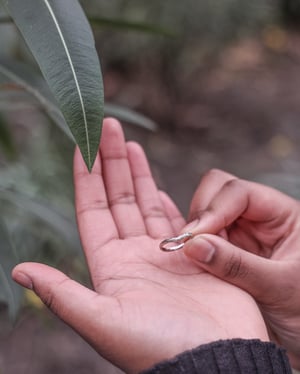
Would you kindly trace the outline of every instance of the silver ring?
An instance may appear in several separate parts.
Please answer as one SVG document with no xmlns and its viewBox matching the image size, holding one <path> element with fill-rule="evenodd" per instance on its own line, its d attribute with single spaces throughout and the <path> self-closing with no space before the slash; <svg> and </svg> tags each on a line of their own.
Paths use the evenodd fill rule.
<svg viewBox="0 0 300 374">
<path fill-rule="evenodd" d="M 168 238 L 164 240 L 160 243 L 159 248 L 163 251 L 170 252 L 179 250 L 183 248 L 186 241 L 192 238 L 194 234 L 190 233 L 186 233 L 179 235 L 179 236 Z M 172 243 L 176 243 L 176 245 L 171 245 L 169 244 L 174 244 Z"/>
</svg>

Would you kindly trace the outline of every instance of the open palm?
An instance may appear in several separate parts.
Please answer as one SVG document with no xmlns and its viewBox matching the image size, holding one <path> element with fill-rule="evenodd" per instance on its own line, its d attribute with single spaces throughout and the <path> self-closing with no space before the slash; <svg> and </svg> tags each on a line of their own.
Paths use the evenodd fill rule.
<svg viewBox="0 0 300 374">
<path fill-rule="evenodd" d="M 164 253 L 159 250 L 159 241 L 178 232 L 186 223 L 168 196 L 159 192 L 152 178 L 147 161 L 141 148 L 135 143 L 125 143 L 121 127 L 116 121 L 110 119 L 105 121 L 100 152 L 92 173 L 88 172 L 77 149 L 74 160 L 74 172 L 78 226 L 92 280 L 94 291 L 85 288 L 54 269 L 38 264 L 23 264 L 15 269 L 15 273 L 30 272 L 34 290 L 58 315 L 76 330 L 102 355 L 127 372 L 137 372 L 187 349 L 216 340 L 236 337 L 268 339 L 264 324 L 257 307 L 252 298 L 245 292 L 201 270 L 181 253 Z"/>
</svg>

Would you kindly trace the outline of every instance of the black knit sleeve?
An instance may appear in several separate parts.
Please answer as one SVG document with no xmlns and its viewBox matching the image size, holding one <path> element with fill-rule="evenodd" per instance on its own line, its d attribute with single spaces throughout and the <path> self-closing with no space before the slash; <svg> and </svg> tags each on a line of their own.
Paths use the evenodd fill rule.
<svg viewBox="0 0 300 374">
<path fill-rule="evenodd" d="M 192 350 L 184 352 L 170 360 L 159 363 L 150 369 L 142 372 L 142 374 L 223 374 L 293 374 L 285 351 L 272 343 L 253 340 L 234 339 L 232 340 L 222 340 L 205 345 L 200 346 Z"/>
</svg>

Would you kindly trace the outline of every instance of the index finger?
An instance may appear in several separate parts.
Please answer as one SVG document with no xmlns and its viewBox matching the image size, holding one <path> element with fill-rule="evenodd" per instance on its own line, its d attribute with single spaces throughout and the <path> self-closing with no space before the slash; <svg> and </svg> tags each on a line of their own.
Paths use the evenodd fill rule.
<svg viewBox="0 0 300 374">
<path fill-rule="evenodd" d="M 201 179 L 200 183 L 195 192 L 190 205 L 189 217 L 189 221 L 199 218 L 197 217 L 204 211 L 226 183 L 229 181 L 238 178 L 233 175 L 218 169 L 212 169 L 205 173 Z"/>
<path fill-rule="evenodd" d="M 97 250 L 110 241 L 118 238 L 118 232 L 108 204 L 105 187 L 102 175 L 101 161 L 98 153 L 91 174 L 87 169 L 80 152 L 77 146 L 74 156 L 74 174 L 75 196 L 75 202 L 77 221 L 80 237 L 90 270 L 93 262 L 93 256 Z"/>
<path fill-rule="evenodd" d="M 238 219 L 243 218 L 254 223 L 267 223 L 272 226 L 276 227 L 286 221 L 295 207 L 295 201 L 288 196 L 270 187 L 239 179 L 233 179 L 226 182 L 204 210 L 198 216 L 198 221 L 194 222 L 192 227 L 187 226 L 185 230 L 194 234 L 202 232 L 215 234 L 219 232 L 230 225 Z"/>
</svg>

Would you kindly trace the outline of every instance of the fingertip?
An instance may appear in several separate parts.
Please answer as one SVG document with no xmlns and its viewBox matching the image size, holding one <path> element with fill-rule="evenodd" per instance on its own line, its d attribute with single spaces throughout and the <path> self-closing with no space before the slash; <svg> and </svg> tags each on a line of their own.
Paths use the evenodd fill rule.
<svg viewBox="0 0 300 374">
<path fill-rule="evenodd" d="M 33 289 L 33 283 L 31 278 L 28 274 L 26 270 L 26 265 L 24 264 L 19 264 L 13 268 L 11 275 L 13 280 L 21 286 L 31 290 Z"/>
<path fill-rule="evenodd" d="M 103 121 L 103 126 L 110 126 L 121 127 L 120 121 L 114 117 L 105 117 Z"/>
<path fill-rule="evenodd" d="M 108 117 L 103 120 L 103 127 L 102 131 L 101 144 L 103 144 L 107 136 L 111 136 L 113 134 L 118 134 L 123 133 L 122 127 L 120 122 L 116 119 L 112 117 Z"/>
<path fill-rule="evenodd" d="M 107 159 L 113 158 L 114 159 L 119 158 L 123 158 L 127 157 L 126 151 L 125 136 L 121 125 L 119 121 L 113 118 L 105 118 L 104 123 L 100 147 L 102 158 Z"/>
<path fill-rule="evenodd" d="M 122 127 L 120 123 L 116 118 L 108 117 L 103 120 L 103 126 L 101 139 L 100 143 L 101 147 L 105 147 L 105 145 L 109 139 L 113 139 L 117 138 L 123 140 L 124 137 Z M 85 163 L 78 145 L 76 145 L 74 153 L 73 161 L 74 169 L 74 175 L 79 174 L 90 174 Z M 101 168 L 99 153 L 98 151 L 91 173 L 98 173 Z"/>
<path fill-rule="evenodd" d="M 64 274 L 57 270 L 49 266 L 40 263 L 30 262 L 26 262 L 19 264 L 14 267 L 11 274 L 14 281 L 26 288 L 32 289 L 39 284 L 39 282 L 45 279 L 57 278 L 58 275 L 65 276 Z"/>
<path fill-rule="evenodd" d="M 126 144 L 127 152 L 128 154 L 128 158 L 132 161 L 136 162 L 142 159 L 146 158 L 143 148 L 136 142 L 132 141 L 128 141 Z"/>
<path fill-rule="evenodd" d="M 202 236 L 197 236 L 187 242 L 184 248 L 184 250 L 185 254 L 193 260 L 197 262 L 198 262 L 206 264 L 210 263 L 213 258 L 214 255 L 216 250 L 213 244 L 204 237 Z"/>
<path fill-rule="evenodd" d="M 133 157 L 136 156 L 138 156 L 142 154 L 144 155 L 144 151 L 141 145 L 138 143 L 134 141 L 128 141 L 127 144 L 127 148 L 130 153 Z"/>
<path fill-rule="evenodd" d="M 12 276 L 15 276 L 16 273 L 21 272 L 27 273 L 32 272 L 32 270 L 36 267 L 41 267 L 39 266 L 45 267 L 43 266 L 48 267 L 48 266 L 41 264 L 33 262 L 24 262 L 16 265 L 12 270 Z"/>
<path fill-rule="evenodd" d="M 197 233 L 197 231 L 199 224 L 199 219 L 195 219 L 193 220 L 186 225 L 185 226 L 182 230 L 182 233 L 184 233 L 188 232 L 194 235 L 198 234 Z"/>
<path fill-rule="evenodd" d="M 143 149 L 138 143 L 131 141 L 126 143 L 127 153 L 131 168 L 134 177 L 144 177 L 148 176 L 152 177 L 151 169 L 145 153 Z"/>
<path fill-rule="evenodd" d="M 190 222 L 184 227 L 184 231 L 192 233 L 194 236 L 202 234 L 209 234 L 218 235 L 226 227 L 226 223 L 224 217 L 215 213 L 212 209 L 208 209 L 195 212 L 190 216 Z"/>
</svg>

